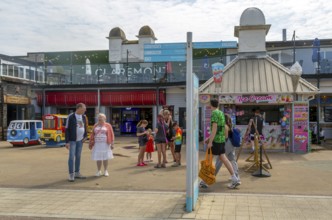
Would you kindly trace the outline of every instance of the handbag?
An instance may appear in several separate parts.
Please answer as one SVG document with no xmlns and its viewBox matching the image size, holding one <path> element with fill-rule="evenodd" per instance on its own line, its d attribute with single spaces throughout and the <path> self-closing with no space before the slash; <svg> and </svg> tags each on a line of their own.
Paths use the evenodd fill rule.
<svg viewBox="0 0 332 220">
<path fill-rule="evenodd" d="M 148 142 L 148 137 L 145 133 L 145 135 L 143 135 L 143 142 L 146 143 Z"/>
<path fill-rule="evenodd" d="M 206 184 L 210 185 L 214 184 L 216 180 L 215 173 L 215 167 L 213 163 L 213 160 L 212 151 L 210 147 L 206 152 L 205 160 L 203 160 L 199 163 L 201 163 L 201 167 L 199 172 L 199 176 Z"/>
</svg>

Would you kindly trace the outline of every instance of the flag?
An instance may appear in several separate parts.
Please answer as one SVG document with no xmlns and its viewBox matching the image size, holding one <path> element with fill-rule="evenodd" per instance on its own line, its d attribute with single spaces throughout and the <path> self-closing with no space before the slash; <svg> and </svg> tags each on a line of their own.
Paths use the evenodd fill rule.
<svg viewBox="0 0 332 220">
<path fill-rule="evenodd" d="M 166 68 L 165 66 L 166 70 L 167 75 L 168 74 L 172 73 L 172 66 L 171 62 L 166 62 Z"/>
</svg>

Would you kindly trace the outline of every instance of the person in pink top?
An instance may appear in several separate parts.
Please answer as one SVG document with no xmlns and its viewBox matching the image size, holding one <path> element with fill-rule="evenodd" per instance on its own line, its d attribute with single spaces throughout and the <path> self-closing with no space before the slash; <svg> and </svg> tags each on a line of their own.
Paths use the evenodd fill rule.
<svg viewBox="0 0 332 220">
<path fill-rule="evenodd" d="M 105 114 L 101 113 L 99 114 L 98 115 L 98 122 L 94 125 L 93 130 L 90 137 L 89 148 L 92 152 L 91 158 L 97 162 L 97 172 L 95 176 L 102 176 L 101 167 L 103 163 L 104 171 L 104 176 L 109 176 L 108 169 L 107 171 L 108 165 L 108 160 L 113 158 L 113 153 L 112 151 L 114 147 L 114 133 L 111 124 L 107 123 Z"/>
</svg>

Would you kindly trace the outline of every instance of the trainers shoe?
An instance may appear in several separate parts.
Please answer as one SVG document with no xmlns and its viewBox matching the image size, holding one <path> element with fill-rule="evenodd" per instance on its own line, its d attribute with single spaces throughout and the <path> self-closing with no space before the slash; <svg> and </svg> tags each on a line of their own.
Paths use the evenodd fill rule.
<svg viewBox="0 0 332 220">
<path fill-rule="evenodd" d="M 232 181 L 228 186 L 228 188 L 233 189 L 235 189 L 238 185 L 239 187 L 240 183 L 239 179 L 234 176 L 233 178 L 232 176 Z"/>
<path fill-rule="evenodd" d="M 142 163 L 138 163 L 137 166 L 146 166 Z"/>
<path fill-rule="evenodd" d="M 240 185 L 239 181 L 235 182 L 233 182 L 228 185 L 227 187 L 230 189 L 234 189 L 238 186 Z"/>
<path fill-rule="evenodd" d="M 87 178 L 80 173 L 81 172 L 76 172 L 75 174 L 75 178 L 80 179 L 85 179 Z"/>
<path fill-rule="evenodd" d="M 70 182 L 74 182 L 75 181 L 75 177 L 74 173 L 70 173 L 72 174 L 69 174 L 68 181 Z"/>
<path fill-rule="evenodd" d="M 105 169 L 104 176 L 106 177 L 110 176 L 109 175 L 108 171 L 106 170 Z"/>
<path fill-rule="evenodd" d="M 199 185 L 200 188 L 208 188 L 208 185 L 203 181 L 201 181 Z"/>
<path fill-rule="evenodd" d="M 241 181 L 237 175 L 239 185 L 241 185 Z M 228 177 L 230 178 L 227 180 L 232 181 L 232 177 Z"/>
<path fill-rule="evenodd" d="M 101 176 L 102 174 L 100 170 L 98 171 L 97 172 L 95 175 L 97 177 Z"/>
<path fill-rule="evenodd" d="M 180 164 L 175 162 L 173 165 L 170 166 L 174 167 L 179 167 L 180 165 Z"/>
</svg>

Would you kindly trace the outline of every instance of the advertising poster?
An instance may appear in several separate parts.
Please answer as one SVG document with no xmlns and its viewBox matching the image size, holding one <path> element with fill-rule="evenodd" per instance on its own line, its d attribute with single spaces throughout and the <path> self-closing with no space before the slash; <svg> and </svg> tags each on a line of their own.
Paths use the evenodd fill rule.
<svg viewBox="0 0 332 220">
<path fill-rule="evenodd" d="M 205 109 L 204 114 L 205 112 L 204 119 L 204 140 L 208 137 L 210 136 L 210 127 L 211 119 L 210 121 L 211 115 L 211 106 L 209 105 L 205 105 L 204 107 Z"/>
<path fill-rule="evenodd" d="M 309 114 L 309 107 L 308 102 L 295 102 L 293 105 L 293 148 L 292 146 L 293 152 L 301 153 L 305 153 L 308 152 L 309 135 L 308 134 L 309 124 L 308 120 Z"/>
<path fill-rule="evenodd" d="M 265 125 L 262 131 L 264 138 L 262 142 L 266 150 L 275 151 L 277 152 L 285 150 L 285 146 L 282 142 L 282 130 L 280 125 Z M 236 125 L 236 129 L 237 127 L 241 132 L 241 136 L 243 137 L 242 141 L 244 141 L 243 148 L 247 149 L 251 149 L 251 143 L 249 137 L 249 135 L 245 136 L 248 126 L 246 125 Z"/>
<path fill-rule="evenodd" d="M 215 63 L 211 65 L 212 67 L 213 77 L 214 81 L 216 84 L 220 84 L 222 81 L 223 72 L 224 66 L 222 63 L 216 62 L 218 63 Z"/>
</svg>

